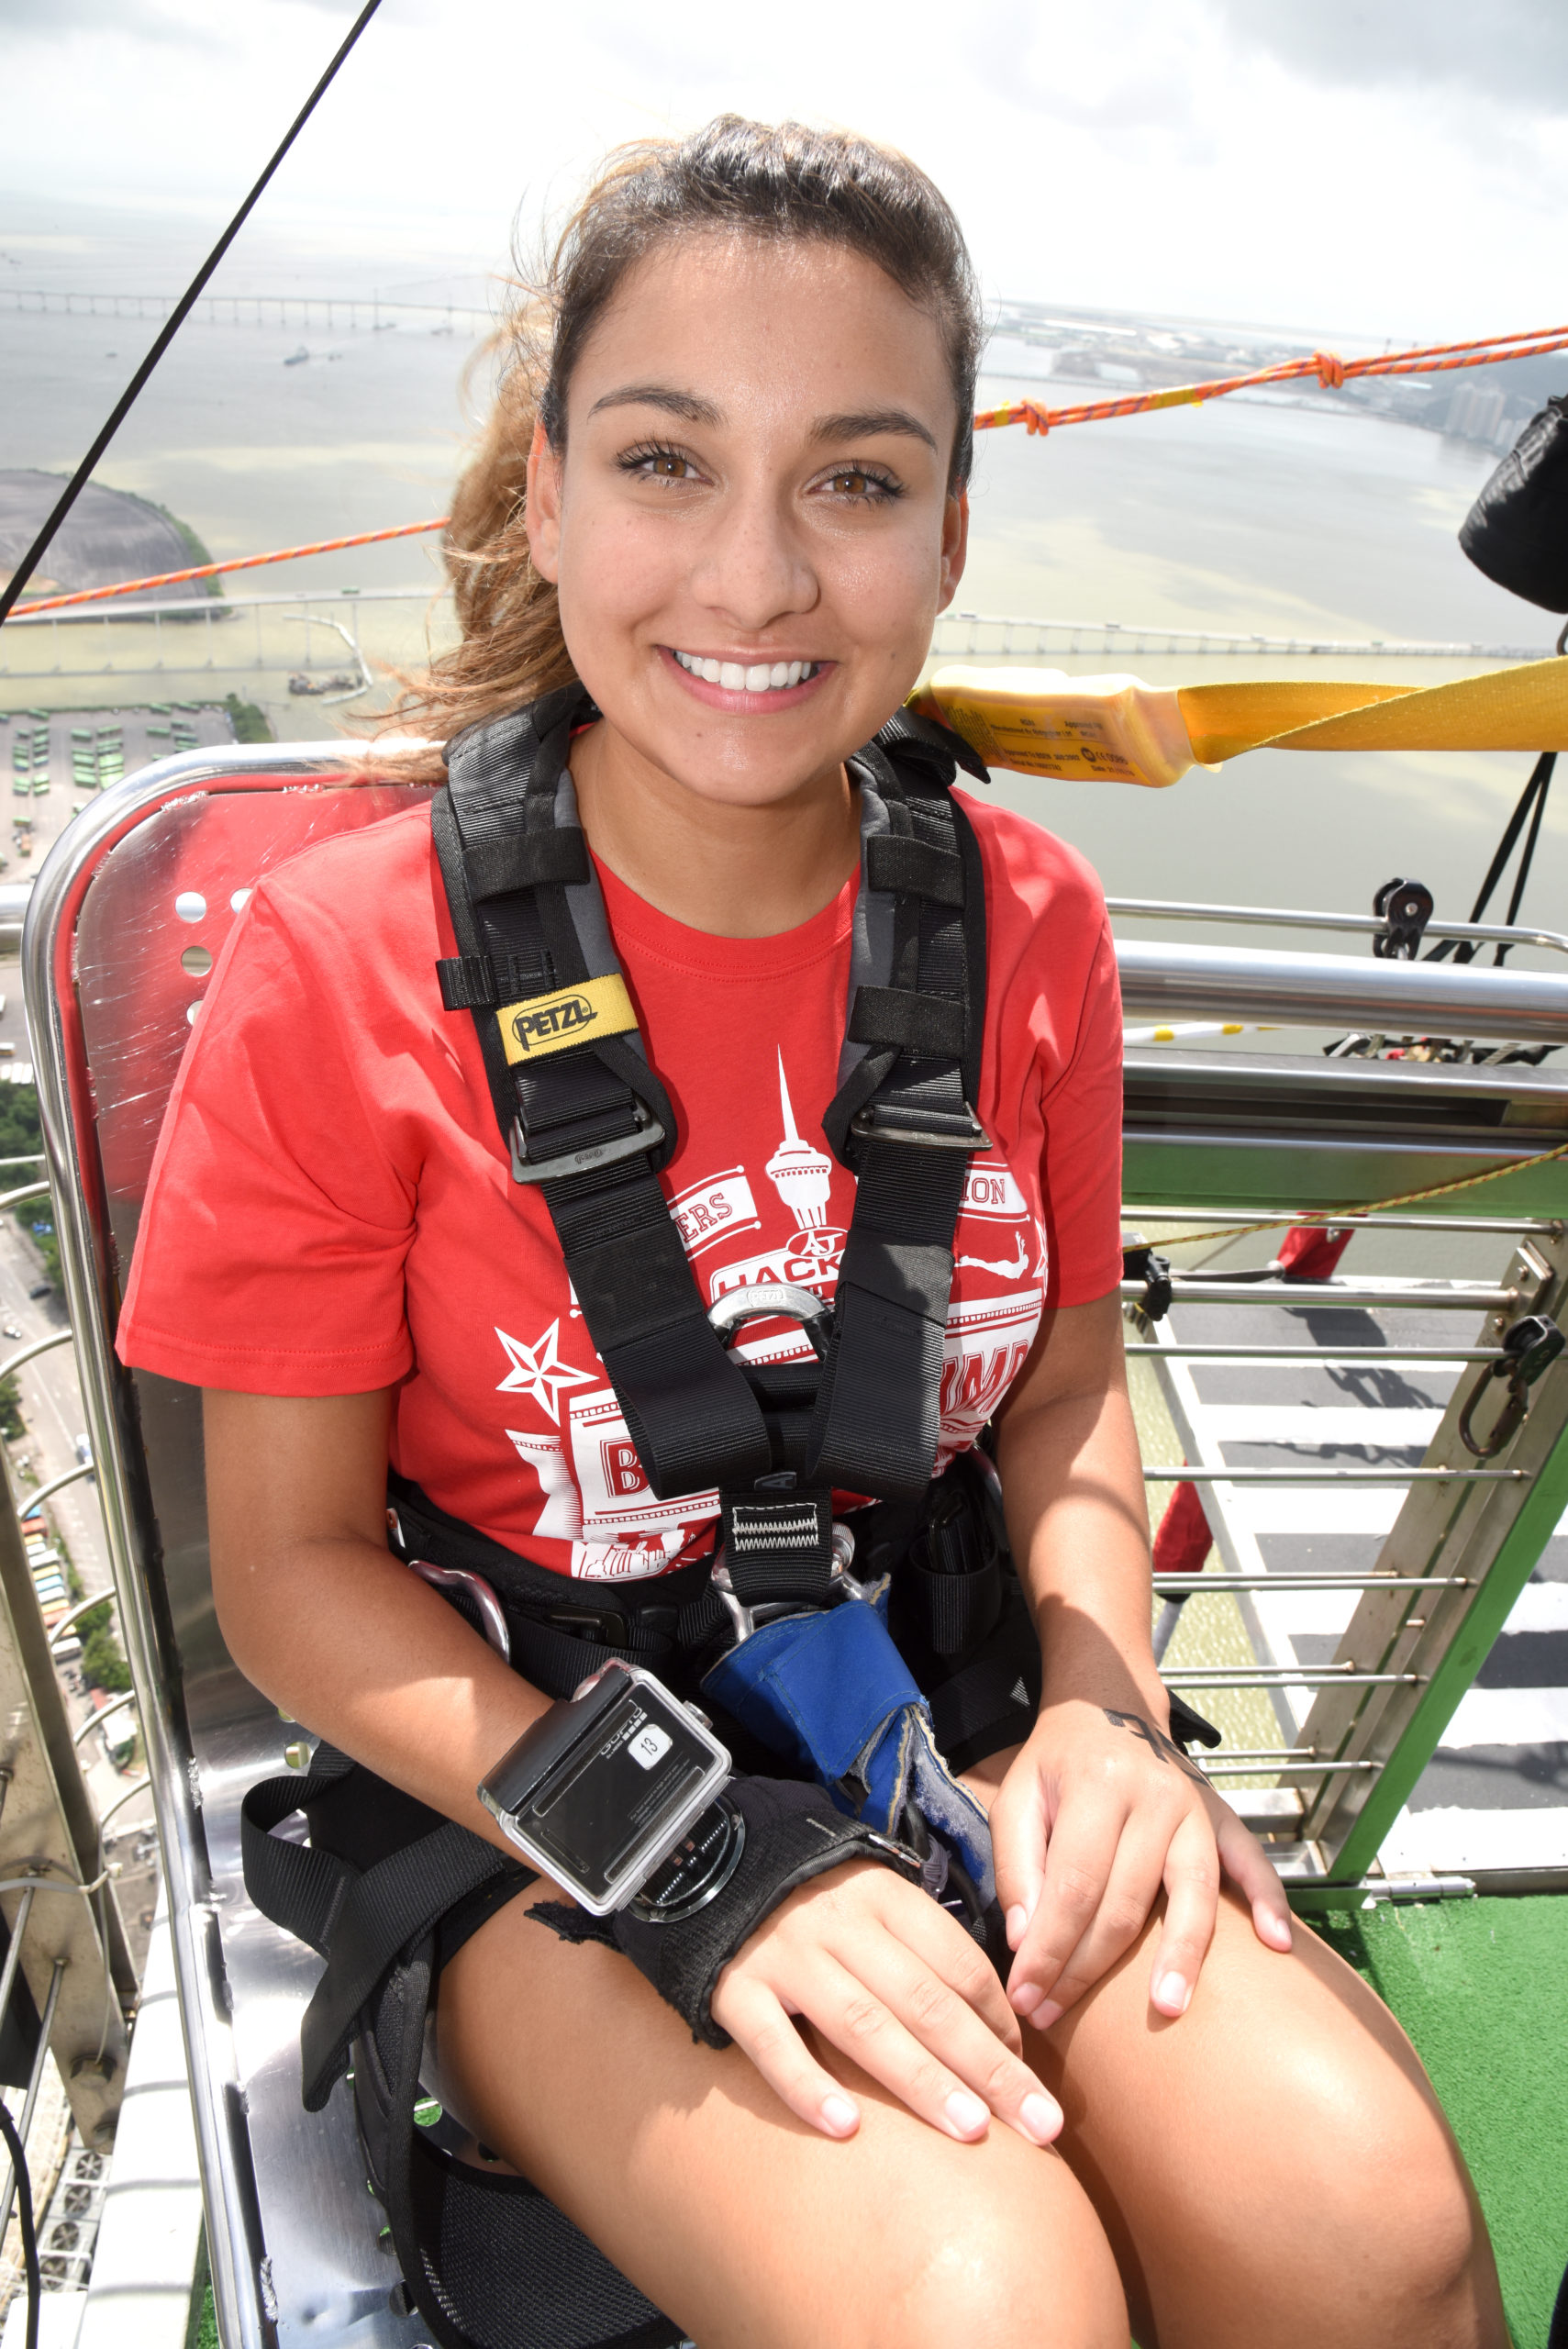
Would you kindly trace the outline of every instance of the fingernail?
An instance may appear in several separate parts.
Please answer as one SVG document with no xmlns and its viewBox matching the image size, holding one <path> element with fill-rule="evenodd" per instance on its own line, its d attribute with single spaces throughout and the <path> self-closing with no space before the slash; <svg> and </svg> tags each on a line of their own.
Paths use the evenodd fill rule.
<svg viewBox="0 0 1568 2349">
<path fill-rule="evenodd" d="M 1065 2010 L 1062 2004 L 1046 1998 L 1037 2007 L 1029 2018 L 1031 2027 L 1041 2032 L 1049 2030 L 1061 2017 Z"/>
<path fill-rule="evenodd" d="M 1164 1975 L 1156 1986 L 1154 1996 L 1154 2004 L 1174 2015 L 1180 2015 L 1185 2012 L 1191 2001 L 1192 1988 L 1184 1976 L 1173 1971 Z"/>
<path fill-rule="evenodd" d="M 1007 1995 L 1014 2010 L 1026 2020 L 1030 2019 L 1045 1995 L 1037 1984 L 1026 1981 L 1009 1989 Z"/>
<path fill-rule="evenodd" d="M 1287 1951 L 1293 1947 L 1292 1929 L 1289 1920 L 1269 1914 L 1264 1919 L 1264 1932 L 1269 1941 L 1278 1949 Z"/>
<path fill-rule="evenodd" d="M 1020 2121 L 1025 2133 L 1040 2145 L 1048 2144 L 1061 2130 L 1063 2121 L 1062 2111 L 1053 2099 L 1040 2091 L 1027 2096 L 1020 2109 Z"/>
<path fill-rule="evenodd" d="M 1015 1905 L 1007 1910 L 1006 1920 L 1006 1932 L 1008 1946 L 1016 1951 L 1028 1929 L 1028 1913 L 1022 1905 Z"/>
<path fill-rule="evenodd" d="M 860 2118 L 857 2107 L 846 2096 L 830 2094 L 824 2098 L 820 2109 L 820 2116 L 823 2126 L 831 2134 L 839 2137 L 847 2136 L 856 2129 Z"/>
<path fill-rule="evenodd" d="M 988 2109 L 979 2099 L 967 2091 L 956 2090 L 947 2099 L 945 2109 L 947 2117 L 955 2132 L 964 2137 L 970 2137 L 984 2128 L 989 2119 Z"/>
</svg>

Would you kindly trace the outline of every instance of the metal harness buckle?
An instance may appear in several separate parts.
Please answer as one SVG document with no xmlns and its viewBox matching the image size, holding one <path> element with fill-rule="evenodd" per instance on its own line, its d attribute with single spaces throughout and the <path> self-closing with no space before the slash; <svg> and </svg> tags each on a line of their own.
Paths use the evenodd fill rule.
<svg viewBox="0 0 1568 2349">
<path fill-rule="evenodd" d="M 633 1104 L 638 1122 L 636 1131 L 538 1161 L 529 1160 L 519 1119 L 514 1119 L 509 1135 L 512 1178 L 519 1184 L 535 1184 L 606 1166 L 654 1149 L 665 1141 L 665 1129 L 640 1100 Z"/>
<path fill-rule="evenodd" d="M 851 1120 L 851 1132 L 861 1141 L 873 1139 L 908 1146 L 977 1153 L 990 1151 L 994 1145 L 973 1109 L 965 1102 L 962 1119 L 949 1112 L 873 1101 L 858 1111 Z M 910 1119 L 930 1121 L 917 1124 L 907 1122 Z"/>
</svg>

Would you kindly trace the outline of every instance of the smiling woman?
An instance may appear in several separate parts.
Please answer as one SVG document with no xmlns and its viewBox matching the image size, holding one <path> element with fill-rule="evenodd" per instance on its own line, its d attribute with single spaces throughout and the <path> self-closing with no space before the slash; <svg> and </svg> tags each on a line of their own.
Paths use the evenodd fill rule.
<svg viewBox="0 0 1568 2349">
<path fill-rule="evenodd" d="M 205 1387 L 214 1594 L 235 1661 L 322 1745 L 309 1779 L 256 1789 L 253 1830 L 306 1807 L 313 1849 L 252 1842 L 253 1897 L 328 1954 L 303 2039 L 313 2109 L 347 2063 L 405 2277 L 442 2349 L 531 2343 L 1125 2349 L 1130 2323 L 1144 2349 L 1501 2349 L 1491 2257 L 1457 2151 L 1415 2057 L 1377 2000 L 1290 1915 L 1264 1854 L 1187 1759 L 1151 1654 L 1148 1522 L 1120 1350 L 1120 1018 L 1104 902 L 1090 871 L 1050 835 L 953 788 L 968 747 L 904 707 L 962 567 L 978 304 L 953 217 L 914 165 L 862 139 L 726 119 L 617 156 L 578 211 L 523 322 L 451 532 L 462 637 L 403 707 L 446 743 L 434 802 L 311 850 L 257 886 L 214 976 L 163 1133 L 117 1338 L 127 1360 Z M 1276 2255 L 1283 2223 L 1310 2207 L 1337 2255 L 1294 2271 Z M 408 2153 L 418 2078 L 445 2106 L 442 2158 Z M 489 2228 L 452 2251 L 464 2191 Z"/>
</svg>

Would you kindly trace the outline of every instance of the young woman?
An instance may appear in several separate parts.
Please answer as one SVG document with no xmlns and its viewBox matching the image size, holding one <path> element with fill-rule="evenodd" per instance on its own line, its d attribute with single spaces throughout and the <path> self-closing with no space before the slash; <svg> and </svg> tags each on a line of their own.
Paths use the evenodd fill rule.
<svg viewBox="0 0 1568 2349">
<path fill-rule="evenodd" d="M 545 1929 L 532 1912 L 560 1890 L 517 1872 L 444 1935 L 434 2056 L 443 2099 L 484 2143 L 545 2190 L 700 2347 L 978 2343 L 1155 2349 L 1501 2349 L 1505 2334 L 1489 2250 L 1461 2158 L 1413 2051 L 1371 1992 L 1291 1918 L 1266 1857 L 1165 1734 L 1169 1707 L 1151 1657 L 1149 1543 L 1118 1305 L 1120 1030 L 1114 963 L 1095 877 L 1061 842 L 968 795 L 984 874 L 988 968 L 976 1158 L 953 1244 L 939 1465 L 992 1424 L 1012 1550 L 1040 1640 L 1042 1697 L 1028 1733 L 968 1770 L 989 1811 L 1010 1963 L 1004 1981 L 955 1917 L 902 1874 L 859 1860 L 814 1877 L 776 1906 L 718 1975 L 706 2045 L 618 1950 Z M 451 532 L 462 643 L 434 664 L 422 700 L 428 731 L 450 736 L 577 678 L 587 690 L 569 774 L 642 1041 L 678 1124 L 662 1182 L 703 1299 L 780 1275 L 831 1298 L 856 1193 L 821 1124 L 840 1081 L 869 772 L 854 756 L 904 704 L 963 568 L 979 308 L 963 242 L 940 195 L 909 162 L 857 139 L 722 119 L 691 139 L 619 153 L 573 218 L 548 278 L 549 334 L 519 333 Z M 255 1685 L 374 1776 L 393 1845 L 397 1805 L 503 1842 L 474 1787 L 550 1702 L 386 1548 L 386 1488 L 471 1529 L 503 1570 L 633 1609 L 712 1559 L 714 1497 L 651 1491 L 537 1186 L 513 1180 L 471 1014 L 444 1008 L 433 965 L 456 944 L 424 808 L 311 851 L 257 889 L 213 984 L 169 1114 L 119 1339 L 126 1359 L 205 1387 L 213 1574 L 224 1635 Z M 748 1332 L 753 1360 L 809 1359 L 796 1329 Z"/>
</svg>

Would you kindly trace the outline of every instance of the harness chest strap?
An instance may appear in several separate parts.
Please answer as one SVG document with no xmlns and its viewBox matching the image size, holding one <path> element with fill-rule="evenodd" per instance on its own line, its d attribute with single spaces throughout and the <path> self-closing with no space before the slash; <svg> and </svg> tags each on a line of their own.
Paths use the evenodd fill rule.
<svg viewBox="0 0 1568 2349">
<path fill-rule="evenodd" d="M 572 730 L 594 707 L 576 685 L 455 740 L 431 819 L 460 955 L 439 966 L 445 1002 L 474 1016 L 495 1107 L 519 1180 L 539 1183 L 586 1325 L 609 1375 L 651 1487 L 661 1497 L 719 1488 L 739 1598 L 825 1598 L 830 1570 L 828 1500 L 833 1486 L 914 1504 L 925 1491 L 934 1462 L 953 1234 L 971 1157 L 988 1143 L 969 1106 L 977 1093 L 984 999 L 984 885 L 974 835 L 947 790 L 958 758 L 974 770 L 973 755 L 945 730 L 903 712 L 855 761 L 863 805 L 863 879 L 839 1091 L 823 1122 L 832 1148 L 859 1179 L 828 1349 L 812 1410 L 776 1375 L 769 1407 L 712 1329 L 656 1174 L 670 1154 L 675 1121 L 638 1034 L 566 770 Z"/>
</svg>

